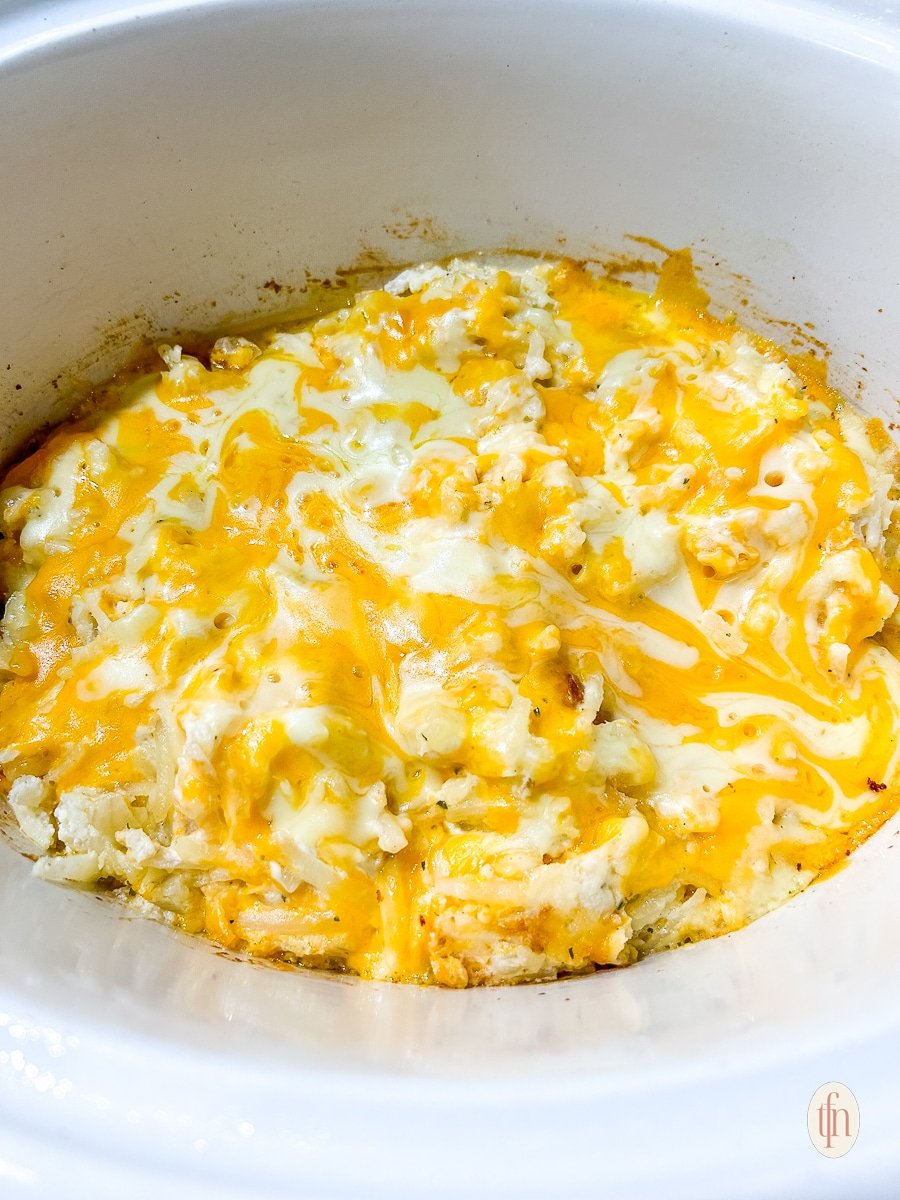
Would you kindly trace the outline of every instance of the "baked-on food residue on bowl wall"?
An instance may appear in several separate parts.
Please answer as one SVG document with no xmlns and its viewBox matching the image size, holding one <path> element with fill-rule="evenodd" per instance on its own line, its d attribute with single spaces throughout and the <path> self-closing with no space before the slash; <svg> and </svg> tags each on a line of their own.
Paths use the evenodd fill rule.
<svg viewBox="0 0 900 1200">
<path fill-rule="evenodd" d="M 57 430 L 3 482 L 0 760 L 12 814 L 40 852 L 35 871 L 49 880 L 118 885 L 147 910 L 235 949 L 392 980 L 461 985 L 555 978 L 737 928 L 785 900 L 844 857 L 894 810 L 898 728 L 896 456 L 881 426 L 860 417 L 825 384 L 819 369 L 705 312 L 696 286 L 672 287 L 688 260 L 673 256 L 653 297 L 567 261 L 476 259 L 413 268 L 324 319 L 216 343 L 206 362 L 163 346 L 165 370 L 112 384 L 93 412 Z"/>
</svg>

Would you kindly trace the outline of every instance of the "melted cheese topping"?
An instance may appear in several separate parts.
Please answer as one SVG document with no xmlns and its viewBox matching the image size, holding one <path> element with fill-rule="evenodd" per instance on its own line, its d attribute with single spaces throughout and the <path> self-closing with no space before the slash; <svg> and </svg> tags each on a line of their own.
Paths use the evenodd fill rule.
<svg viewBox="0 0 900 1200">
<path fill-rule="evenodd" d="M 900 668 L 894 652 L 896 467 L 882 431 L 864 424 L 804 365 L 692 306 L 692 293 L 642 295 L 565 261 L 504 267 L 460 261 L 414 269 L 325 319 L 256 339 L 220 339 L 207 365 L 165 347 L 166 371 L 112 387 L 113 402 L 52 434 L 2 485 L 0 763 L 12 813 L 41 853 L 35 870 L 48 879 L 122 884 L 149 909 L 227 946 L 387 979 L 455 985 L 555 977 L 740 927 L 830 868 L 895 809 Z"/>
</svg>

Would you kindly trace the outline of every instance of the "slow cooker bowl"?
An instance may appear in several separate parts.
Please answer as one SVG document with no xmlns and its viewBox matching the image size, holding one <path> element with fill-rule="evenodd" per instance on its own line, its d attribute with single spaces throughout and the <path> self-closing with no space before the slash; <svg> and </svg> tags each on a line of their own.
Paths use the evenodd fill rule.
<svg viewBox="0 0 900 1200">
<path fill-rule="evenodd" d="M 900 164 L 900 29 L 895 18 L 854 5 L 703 0 L 248 0 L 120 6 L 104 0 L 0 9 L 0 156 L 5 219 L 0 228 L 0 449 L 8 454 L 126 358 L 139 337 L 226 325 L 235 315 L 298 309 L 344 268 L 402 263 L 479 248 L 527 248 L 601 259 L 646 256 L 640 237 L 691 250 L 714 306 L 785 342 L 801 327 L 830 348 L 830 378 L 866 410 L 894 421 L 900 378 L 900 242 L 895 233 Z M 94 897 L 32 880 L 26 859 L 0 842 L 0 1179 L 4 1195 L 222 1197 L 542 1195 L 551 1184 L 573 1197 L 888 1196 L 900 1173 L 892 1078 L 900 1057 L 900 924 L 897 920 L 900 821 L 893 819 L 834 876 L 740 933 L 575 981 L 461 994 L 282 971 L 236 960 Z M 815 1089 L 832 1078 L 849 1085 L 859 1102 L 863 1132 L 851 1153 L 837 1162 L 818 1156 L 807 1138 L 806 1110 Z"/>
</svg>

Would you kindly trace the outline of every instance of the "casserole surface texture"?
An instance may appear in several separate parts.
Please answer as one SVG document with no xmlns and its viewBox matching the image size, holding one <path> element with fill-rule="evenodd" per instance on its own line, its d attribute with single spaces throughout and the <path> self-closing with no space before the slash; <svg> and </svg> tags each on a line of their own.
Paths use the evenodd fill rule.
<svg viewBox="0 0 900 1200">
<path fill-rule="evenodd" d="M 112 381 L 85 415 L 59 429 L 7 475 L 0 495 L 2 587 L 0 758 L 11 812 L 40 853 L 36 873 L 55 881 L 116 886 L 149 911 L 234 949 L 386 979 L 457 986 L 556 978 L 738 928 L 783 901 L 841 860 L 894 810 L 900 670 L 895 655 L 896 456 L 880 424 L 863 420 L 825 384 L 818 368 L 706 314 L 676 254 L 652 297 L 567 262 L 465 260 L 413 268 L 328 317 L 248 338 L 220 338 L 204 361 L 164 346 L 165 371 Z"/>
</svg>

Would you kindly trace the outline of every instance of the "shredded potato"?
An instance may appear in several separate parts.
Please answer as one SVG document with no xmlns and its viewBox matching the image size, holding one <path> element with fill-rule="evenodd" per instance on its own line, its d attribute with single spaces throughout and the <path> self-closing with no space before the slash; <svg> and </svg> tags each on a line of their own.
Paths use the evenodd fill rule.
<svg viewBox="0 0 900 1200">
<path fill-rule="evenodd" d="M 0 769 L 10 812 L 39 855 L 36 873 L 55 882 L 112 884 L 173 923 L 236 949 L 386 979 L 452 986 L 545 979 L 615 963 L 742 926 L 807 885 L 877 827 L 896 806 L 900 667 L 895 656 L 897 464 L 883 431 L 865 423 L 804 364 L 676 296 L 642 294 L 569 262 L 454 262 L 411 269 L 337 313 L 300 326 L 217 341 L 206 362 L 166 345 L 161 372 L 111 386 L 112 401 L 58 430 L 6 476 L 0 496 L 0 584 L 7 600 L 0 630 Z"/>
</svg>

